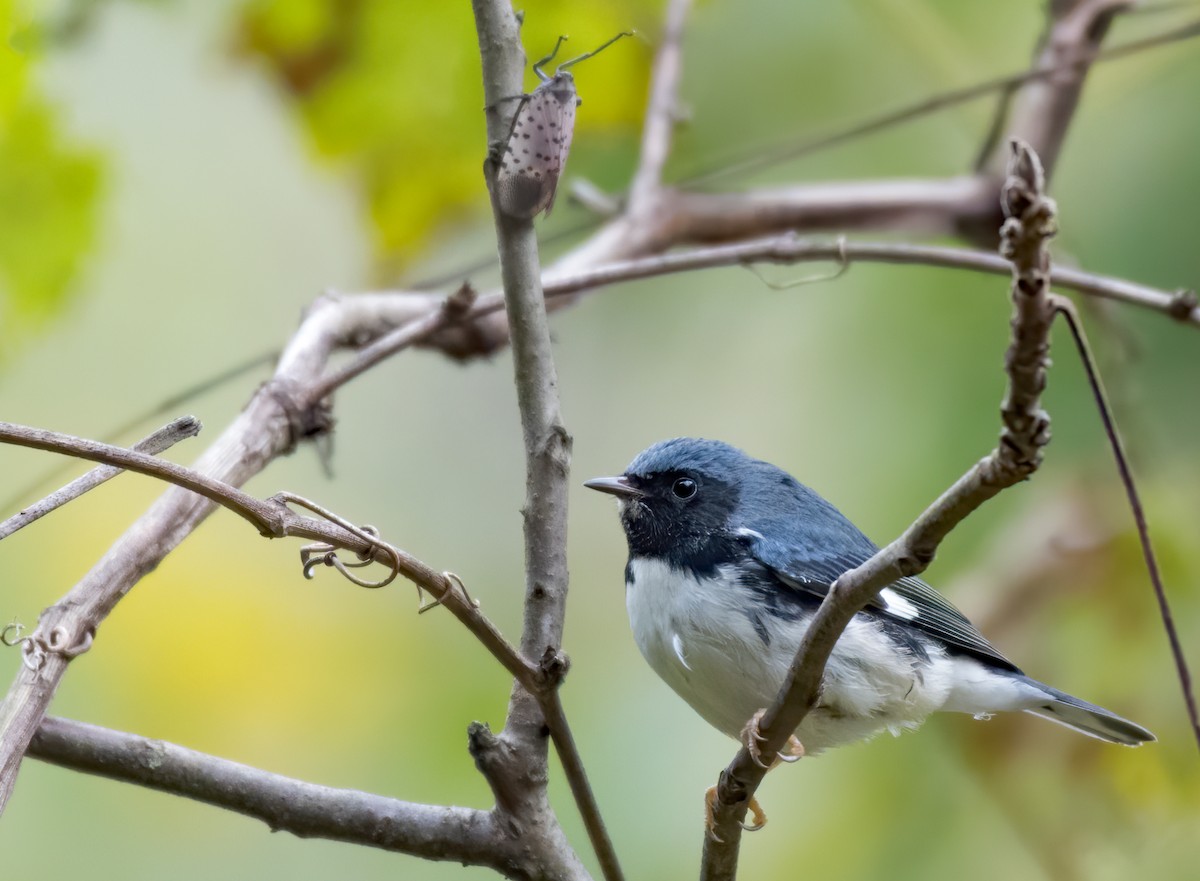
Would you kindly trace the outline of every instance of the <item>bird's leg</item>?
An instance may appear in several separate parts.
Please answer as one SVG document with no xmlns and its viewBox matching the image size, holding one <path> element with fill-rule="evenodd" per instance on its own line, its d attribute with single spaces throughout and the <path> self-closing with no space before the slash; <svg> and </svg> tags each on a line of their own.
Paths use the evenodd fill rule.
<svg viewBox="0 0 1200 881">
<path fill-rule="evenodd" d="M 705 794 L 705 825 L 707 833 L 716 843 L 724 843 L 715 833 L 715 822 L 714 813 L 717 796 L 717 785 L 708 788 Z M 755 797 L 751 797 L 748 804 L 748 809 L 753 818 L 753 822 L 749 824 L 743 822 L 742 826 L 744 830 L 752 832 L 760 830 L 766 825 L 767 819 L 765 812 Z"/>
<path fill-rule="evenodd" d="M 785 752 L 778 752 L 769 765 L 763 761 L 759 744 L 767 739 L 760 733 L 760 724 L 766 710 L 761 708 L 751 718 L 742 729 L 741 738 L 750 753 L 753 760 L 759 767 L 769 770 L 774 767 L 780 762 L 793 763 L 806 754 L 803 745 L 794 735 L 790 735 Z"/>
<path fill-rule="evenodd" d="M 779 752 L 769 765 L 763 760 L 759 744 L 767 739 L 760 733 L 760 724 L 766 710 L 761 708 L 748 720 L 741 733 L 741 738 L 751 755 L 753 761 L 768 771 L 782 762 L 791 764 L 806 754 L 802 744 L 794 735 L 790 735 L 785 752 Z M 712 786 L 705 792 L 706 820 L 706 831 L 714 840 L 721 844 L 721 840 L 715 833 L 714 809 L 717 797 L 717 786 Z M 756 798 L 752 796 L 747 805 L 753 819 L 751 823 L 741 823 L 745 831 L 758 831 L 766 825 L 767 815 Z"/>
</svg>

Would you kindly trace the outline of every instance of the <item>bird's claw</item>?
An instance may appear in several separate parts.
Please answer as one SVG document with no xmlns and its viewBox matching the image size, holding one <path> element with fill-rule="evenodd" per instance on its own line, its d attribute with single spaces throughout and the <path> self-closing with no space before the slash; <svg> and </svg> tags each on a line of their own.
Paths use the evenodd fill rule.
<svg viewBox="0 0 1200 881">
<path fill-rule="evenodd" d="M 763 760 L 760 744 L 767 739 L 761 734 L 760 727 L 761 721 L 766 713 L 766 709 L 759 709 L 750 719 L 743 728 L 741 733 L 742 739 L 753 761 L 761 768 L 768 771 L 780 762 L 791 764 L 797 761 L 806 754 L 803 745 L 793 734 L 789 736 L 786 752 L 778 752 L 769 764 Z"/>
<path fill-rule="evenodd" d="M 743 821 L 741 825 L 744 830 L 750 832 L 761 830 L 767 824 L 767 817 L 760 804 L 755 797 L 751 797 L 748 804 L 748 809 L 753 817 L 753 822 L 748 824 Z"/>
<path fill-rule="evenodd" d="M 794 735 L 790 735 L 786 747 L 786 752 L 781 752 L 777 753 L 777 761 L 789 764 L 795 763 L 801 758 L 805 756 L 805 749 L 801 741 Z"/>
<path fill-rule="evenodd" d="M 717 786 L 710 786 L 705 795 L 705 826 L 707 835 L 716 843 L 723 845 L 724 841 L 716 834 L 714 812 L 717 799 Z M 767 824 L 767 815 L 755 797 L 751 797 L 748 803 L 748 810 L 754 820 L 750 823 L 742 822 L 741 825 L 744 830 L 750 832 L 761 830 Z"/>
</svg>

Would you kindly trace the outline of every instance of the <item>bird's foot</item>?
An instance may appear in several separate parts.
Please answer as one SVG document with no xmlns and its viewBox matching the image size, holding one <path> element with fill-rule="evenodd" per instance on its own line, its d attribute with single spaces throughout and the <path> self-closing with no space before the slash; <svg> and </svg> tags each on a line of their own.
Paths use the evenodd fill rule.
<svg viewBox="0 0 1200 881">
<path fill-rule="evenodd" d="M 717 789 L 715 785 L 708 788 L 705 794 L 705 826 L 707 834 L 717 843 L 723 843 L 723 840 L 716 835 L 714 813 L 717 796 Z M 742 828 L 746 831 L 753 832 L 761 829 L 767 824 L 767 816 L 756 798 L 751 797 L 748 804 L 748 810 L 754 819 L 750 824 L 742 822 Z"/>
<path fill-rule="evenodd" d="M 761 708 L 751 718 L 742 729 L 741 738 L 750 753 L 752 760 L 761 768 L 769 770 L 780 762 L 792 764 L 805 755 L 803 744 L 793 735 L 789 736 L 785 751 L 777 753 L 769 764 L 764 761 L 759 744 L 767 739 L 760 733 L 760 724 L 766 710 Z"/>
</svg>

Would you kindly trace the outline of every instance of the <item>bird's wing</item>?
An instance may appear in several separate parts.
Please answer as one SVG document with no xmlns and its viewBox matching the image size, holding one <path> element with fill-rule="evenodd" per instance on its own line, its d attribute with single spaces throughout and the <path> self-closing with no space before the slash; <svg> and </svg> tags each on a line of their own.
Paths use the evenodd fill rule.
<svg viewBox="0 0 1200 881">
<path fill-rule="evenodd" d="M 997 650 L 961 612 L 927 583 L 915 577 L 904 577 L 886 587 L 866 608 L 893 620 L 924 632 L 954 650 L 968 654 L 1005 669 L 1020 672 L 1014 664 Z M 837 555 L 799 555 L 795 548 L 765 538 L 752 528 L 738 532 L 738 537 L 753 557 L 774 574 L 782 589 L 800 591 L 821 598 L 826 596 L 832 583 L 843 573 L 867 561 L 877 548 L 864 537 L 849 553 Z"/>
</svg>

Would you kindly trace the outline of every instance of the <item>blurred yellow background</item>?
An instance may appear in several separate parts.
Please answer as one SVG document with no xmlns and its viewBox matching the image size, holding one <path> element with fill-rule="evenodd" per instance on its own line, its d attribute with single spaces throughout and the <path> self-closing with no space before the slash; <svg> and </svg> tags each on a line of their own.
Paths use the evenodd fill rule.
<svg viewBox="0 0 1200 881">
<path fill-rule="evenodd" d="M 316 294 L 414 283 L 488 257 L 494 248 L 479 166 L 486 146 L 475 34 L 468 4 L 335 0 L 0 3 L 0 418 L 98 438 L 192 384 L 284 343 Z M 648 442 L 682 433 L 722 438 L 786 468 L 830 498 L 880 543 L 889 540 L 995 441 L 1008 313 L 1004 281 L 944 271 L 859 265 L 832 283 L 778 292 L 739 268 L 625 284 L 553 317 L 565 421 L 575 437 L 566 708 L 630 878 L 695 878 L 701 842 L 701 795 L 735 751 L 654 677 L 631 642 L 623 604 L 624 543 L 611 504 L 581 489 L 582 479 L 617 472 Z M 1135 751 L 1106 746 L 1032 718 L 936 717 L 920 733 L 843 749 L 770 775 L 761 794 L 773 822 L 743 844 L 743 877 L 845 879 L 1187 879 L 1200 863 L 1200 766 L 1136 541 L 1077 360 L 1060 332 L 1047 400 L 1055 434 L 1043 472 L 982 510 L 951 537 L 929 575 L 1032 675 L 1147 725 L 1162 742 Z M 66 677 L 52 712 L 157 738 L 308 780 L 420 801 L 488 806 L 489 792 L 464 749 L 468 722 L 503 723 L 508 677 L 447 613 L 417 616 L 414 590 L 359 591 L 325 570 L 303 581 L 295 542 L 266 543 L 232 515 L 217 514 L 125 599 Z M 1025 66 L 1041 26 L 1041 3 L 712 1 L 692 14 L 682 94 L 690 112 L 668 173 L 676 178 L 739 150 L 830 129 L 933 92 Z M 458 572 L 491 618 L 514 640 L 520 630 L 522 455 L 508 353 L 464 366 L 430 353 L 404 353 L 339 393 L 332 481 L 310 447 L 274 464 L 246 488 L 263 497 L 286 487 L 366 523 L 433 566 Z M 1095 70 L 1051 187 L 1061 207 L 1060 260 L 1170 289 L 1199 283 L 1196 206 L 1200 198 L 1200 51 L 1187 42 Z M 6 877 L 162 878 L 465 878 L 485 872 L 284 834 L 214 808 L 28 761 L 0 827 L 0 862 Z M 1199 333 L 1159 316 L 1119 307 L 1086 312 L 1132 454 L 1184 642 L 1200 664 Z M 660 3 L 526 3 L 525 41 L 532 58 L 566 32 L 575 55 L 632 26 L 647 40 L 622 42 L 573 70 L 583 99 L 568 175 L 619 191 L 632 171 Z M 0 618 L 33 624 L 160 491 L 151 480 L 123 476 L 0 545 Z M 983 101 L 724 185 L 955 174 L 968 170 L 992 109 Z M 1075 496 L 1111 541 L 1068 558 L 1054 580 L 1025 586 L 1025 602 L 1006 608 L 1007 568 L 1039 554 L 1053 536 L 1004 544 L 1013 526 Z M 186 464 L 222 430 L 266 374 L 261 369 L 149 420 L 124 443 L 187 411 L 207 429 L 169 454 Z M 11 497 L 59 463 L 48 455 L 0 447 L 0 496 L 17 508 L 63 480 Z M 594 865 L 557 765 L 552 766 L 555 803 L 577 849 Z M 1166 26 L 1186 11 L 1117 22 L 1113 44 Z M 562 197 L 542 234 L 573 228 L 588 216 Z M 9 682 L 20 661 L 0 650 L 0 679 Z M 782 283 L 812 270 L 770 267 L 766 274 Z M 488 268 L 469 275 L 480 289 L 496 281 Z"/>
</svg>

